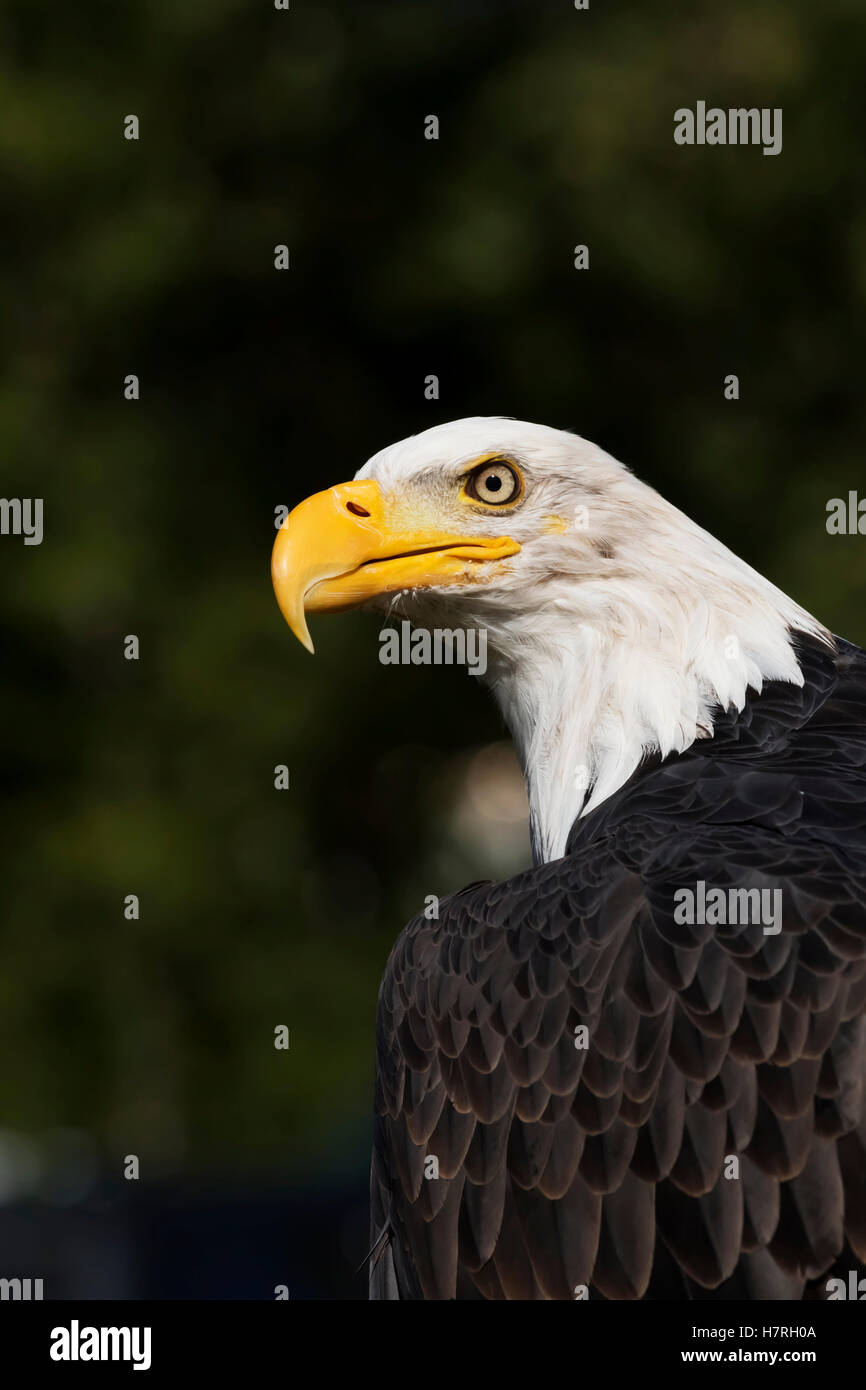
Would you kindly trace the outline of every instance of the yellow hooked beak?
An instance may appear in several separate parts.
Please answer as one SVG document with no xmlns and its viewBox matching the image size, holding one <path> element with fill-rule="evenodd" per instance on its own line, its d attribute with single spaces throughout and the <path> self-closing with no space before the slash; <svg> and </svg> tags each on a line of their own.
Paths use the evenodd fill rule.
<svg viewBox="0 0 866 1390">
<path fill-rule="evenodd" d="M 306 612 L 336 611 L 354 607 L 376 597 L 409 589 L 468 582 L 481 578 L 486 564 L 518 553 L 521 545 L 507 537 L 469 537 L 400 523 L 376 482 L 370 479 L 341 484 L 307 498 L 291 512 L 277 534 L 271 561 L 272 579 L 279 607 L 293 633 L 310 652 L 314 651 L 306 621 Z"/>
</svg>

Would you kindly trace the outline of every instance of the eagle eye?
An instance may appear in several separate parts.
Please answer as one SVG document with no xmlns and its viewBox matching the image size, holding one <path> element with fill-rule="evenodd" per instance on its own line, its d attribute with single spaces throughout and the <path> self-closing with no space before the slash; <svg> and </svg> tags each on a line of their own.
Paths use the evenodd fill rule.
<svg viewBox="0 0 866 1390">
<path fill-rule="evenodd" d="M 520 496 L 522 483 L 520 475 L 515 467 L 505 459 L 492 459 L 487 461 L 473 469 L 467 477 L 465 489 L 467 495 L 473 500 L 492 506 L 502 506 L 514 501 Z"/>
</svg>

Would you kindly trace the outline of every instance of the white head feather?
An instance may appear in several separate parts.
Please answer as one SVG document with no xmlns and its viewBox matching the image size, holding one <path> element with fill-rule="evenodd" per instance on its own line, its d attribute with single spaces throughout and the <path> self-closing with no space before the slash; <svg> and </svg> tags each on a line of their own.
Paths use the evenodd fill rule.
<svg viewBox="0 0 866 1390">
<path fill-rule="evenodd" d="M 711 737 L 714 707 L 742 709 L 748 691 L 771 679 L 803 684 L 790 633 L 797 629 L 831 640 L 821 625 L 797 604 L 597 446 L 573 434 L 512 419 L 475 417 L 440 425 L 387 448 L 369 460 L 356 476 L 372 479 L 413 518 L 478 535 L 508 535 L 521 543 L 520 553 L 498 565 L 485 582 L 404 592 L 385 605 L 421 625 L 487 629 L 489 682 L 519 750 L 528 786 L 534 854 L 539 861 L 560 857 L 575 818 L 595 808 L 627 781 L 648 753 L 682 751 L 697 739 Z M 525 476 L 525 497 L 508 515 L 467 513 L 457 482 L 469 463 L 490 452 L 515 460 Z"/>
</svg>

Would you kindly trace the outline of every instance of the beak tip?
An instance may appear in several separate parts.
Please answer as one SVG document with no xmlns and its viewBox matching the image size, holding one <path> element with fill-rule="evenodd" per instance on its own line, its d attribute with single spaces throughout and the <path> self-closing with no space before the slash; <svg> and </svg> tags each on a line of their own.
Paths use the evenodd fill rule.
<svg viewBox="0 0 866 1390">
<path fill-rule="evenodd" d="M 271 575 L 275 596 L 282 615 L 292 633 L 310 654 L 314 654 L 314 647 L 307 624 L 303 598 L 304 583 L 297 584 L 296 577 L 286 570 L 284 556 L 278 556 L 277 547 L 281 546 L 282 535 L 278 534 L 271 565 Z M 287 528 L 285 521 L 280 533 Z"/>
<path fill-rule="evenodd" d="M 314 645 L 310 635 L 303 606 L 286 616 L 290 629 L 299 642 L 310 654 L 314 654 Z"/>
<path fill-rule="evenodd" d="M 286 619 L 288 625 L 293 634 L 303 647 L 311 654 L 315 653 L 314 645 L 310 635 L 303 608 L 290 614 L 284 611 L 283 615 Z"/>
</svg>

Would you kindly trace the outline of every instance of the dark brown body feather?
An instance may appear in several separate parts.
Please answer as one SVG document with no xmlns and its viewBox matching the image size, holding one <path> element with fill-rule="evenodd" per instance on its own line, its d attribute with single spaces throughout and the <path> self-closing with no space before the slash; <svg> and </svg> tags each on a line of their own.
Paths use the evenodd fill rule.
<svg viewBox="0 0 866 1390">
<path fill-rule="evenodd" d="M 841 641 L 837 653 L 802 639 L 803 689 L 772 682 L 738 714 L 719 714 L 713 738 L 636 774 L 629 784 L 574 827 L 566 856 L 500 884 L 476 885 L 441 904 L 439 921 L 419 916 L 402 932 L 388 963 L 379 998 L 375 1134 L 371 1184 L 374 1239 L 386 1233 L 370 1276 L 372 1298 L 573 1299 L 580 1285 L 607 1299 L 707 1297 L 802 1298 L 839 1258 L 853 1267 L 866 1256 L 866 654 Z M 675 921 L 675 892 L 701 881 L 714 887 L 782 889 L 783 925 L 777 936 L 756 925 L 682 925 Z M 575 1028 L 588 1026 L 589 1048 L 575 1048 Z M 439 1179 L 425 1177 L 425 1157 L 438 1159 Z M 739 1177 L 723 1176 L 729 1156 L 739 1157 Z"/>
</svg>

